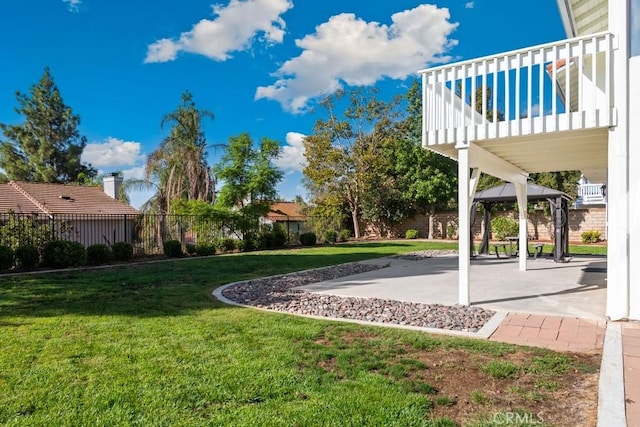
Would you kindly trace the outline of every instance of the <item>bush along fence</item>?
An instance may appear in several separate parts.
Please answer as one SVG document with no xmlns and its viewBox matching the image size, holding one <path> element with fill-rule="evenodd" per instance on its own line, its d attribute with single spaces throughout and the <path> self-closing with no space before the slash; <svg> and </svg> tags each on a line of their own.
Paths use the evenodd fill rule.
<svg viewBox="0 0 640 427">
<path fill-rule="evenodd" d="M 51 215 L 8 213 L 0 213 L 0 272 L 16 268 L 28 270 L 38 266 L 59 268 L 89 264 L 103 264 L 113 260 L 126 261 L 136 256 L 163 254 L 167 256 L 205 255 L 236 250 L 246 251 L 284 246 L 287 242 L 286 231 L 279 225 L 272 226 L 260 225 L 257 220 L 227 221 L 223 219 L 192 215 L 160 215 L 148 214 L 126 215 L 99 215 L 65 214 Z"/>
</svg>

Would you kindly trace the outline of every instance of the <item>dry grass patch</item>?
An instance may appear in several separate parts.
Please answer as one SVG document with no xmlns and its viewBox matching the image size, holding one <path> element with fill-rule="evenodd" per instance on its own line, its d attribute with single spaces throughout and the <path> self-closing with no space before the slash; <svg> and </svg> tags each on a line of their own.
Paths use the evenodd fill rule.
<svg viewBox="0 0 640 427">
<path fill-rule="evenodd" d="M 552 425 L 593 426 L 596 420 L 598 372 L 601 354 L 558 353 L 546 350 L 516 346 L 503 346 L 497 351 L 487 351 L 483 341 L 452 339 L 444 342 L 413 345 L 407 343 L 388 341 L 379 334 L 328 329 L 326 333 L 314 341 L 314 348 L 308 348 L 309 360 L 315 360 L 315 367 L 338 379 L 350 379 L 364 372 L 377 374 L 399 383 L 410 393 L 428 395 L 431 403 L 429 418 L 454 425 L 494 425 L 495 421 L 503 421 L 505 414 L 520 414 L 520 419 Z M 347 345 L 351 352 L 347 355 L 340 352 Z"/>
</svg>

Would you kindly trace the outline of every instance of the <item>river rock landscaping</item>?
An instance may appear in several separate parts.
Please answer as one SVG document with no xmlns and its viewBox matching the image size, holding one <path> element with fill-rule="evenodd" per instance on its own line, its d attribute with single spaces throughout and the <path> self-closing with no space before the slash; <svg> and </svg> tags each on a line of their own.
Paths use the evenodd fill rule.
<svg viewBox="0 0 640 427">
<path fill-rule="evenodd" d="M 387 299 L 346 297 L 315 293 L 294 289 L 300 286 L 362 273 L 386 267 L 389 265 L 377 265 L 362 263 L 352 263 L 299 272 L 280 276 L 274 276 L 235 283 L 222 291 L 222 295 L 232 301 L 239 304 L 294 314 L 309 315 L 331 318 L 338 318 L 459 331 L 477 332 L 495 313 L 478 307 L 457 305 L 453 306 L 396 301 Z M 454 253 L 450 251 L 432 251 L 413 252 L 396 257 L 407 260 L 423 260 L 431 257 Z"/>
</svg>

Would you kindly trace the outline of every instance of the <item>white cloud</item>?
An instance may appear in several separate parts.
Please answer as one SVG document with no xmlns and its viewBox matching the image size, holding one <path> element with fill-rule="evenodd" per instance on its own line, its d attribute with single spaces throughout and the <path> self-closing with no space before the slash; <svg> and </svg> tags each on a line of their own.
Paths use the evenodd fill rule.
<svg viewBox="0 0 640 427">
<path fill-rule="evenodd" d="M 106 167 L 133 166 L 145 161 L 145 157 L 141 152 L 141 146 L 139 142 L 125 141 L 117 138 L 109 137 L 103 142 L 98 142 L 90 143 L 86 145 L 81 158 L 83 162 L 89 163 L 96 167 L 102 168 Z"/>
<path fill-rule="evenodd" d="M 63 1 L 67 6 L 68 10 L 72 12 L 77 12 L 79 11 L 79 7 L 82 2 L 82 0 L 63 0 Z"/>
<path fill-rule="evenodd" d="M 282 43 L 285 31 L 286 23 L 280 16 L 294 6 L 290 0 L 231 0 L 227 6 L 213 5 L 213 13 L 218 16 L 212 20 L 204 19 L 194 25 L 190 31 L 182 33 L 178 39 L 163 38 L 148 46 L 145 63 L 164 62 L 175 60 L 178 53 L 182 51 L 199 54 L 218 61 L 224 61 L 230 57 L 230 53 L 245 50 L 250 47 L 256 36 L 268 44 Z"/>
<path fill-rule="evenodd" d="M 288 132 L 286 135 L 286 141 L 287 145 L 283 146 L 280 157 L 274 161 L 275 165 L 287 172 L 301 172 L 307 163 L 304 154 L 304 148 L 303 143 L 305 136 L 304 134 L 293 132 Z"/>
<path fill-rule="evenodd" d="M 470 2 L 465 3 L 465 8 L 468 9 L 473 9 L 474 7 L 474 1 L 470 1 Z"/>
<path fill-rule="evenodd" d="M 140 166 L 134 167 L 122 170 L 123 175 L 124 179 L 136 179 L 140 180 L 144 178 L 145 167 L 146 166 L 142 165 Z"/>
<path fill-rule="evenodd" d="M 391 15 L 392 25 L 387 25 L 376 22 L 367 22 L 349 13 L 334 16 L 317 27 L 315 32 L 297 40 L 296 45 L 303 50 L 300 55 L 285 62 L 274 74 L 278 79 L 272 86 L 258 87 L 255 95 L 256 99 L 266 98 L 279 101 L 285 110 L 296 112 L 304 112 L 310 99 L 332 93 L 343 85 L 370 85 L 383 78 L 403 79 L 435 60 L 444 61 L 450 59 L 443 55 L 456 41 L 447 38 L 458 25 L 449 21 L 450 15 L 447 8 L 440 9 L 433 5 L 425 4 Z"/>
</svg>

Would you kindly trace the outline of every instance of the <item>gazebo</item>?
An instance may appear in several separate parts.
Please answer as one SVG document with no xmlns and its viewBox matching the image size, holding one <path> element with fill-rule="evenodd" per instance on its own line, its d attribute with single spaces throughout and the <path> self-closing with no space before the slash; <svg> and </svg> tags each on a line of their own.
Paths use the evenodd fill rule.
<svg viewBox="0 0 640 427">
<path fill-rule="evenodd" d="M 554 224 L 554 245 L 553 254 L 555 262 L 567 262 L 566 258 L 569 254 L 569 244 L 568 237 L 569 233 L 568 216 L 568 203 L 571 199 L 566 193 L 556 190 L 531 183 L 527 183 L 527 202 L 546 201 L 550 202 L 551 212 L 551 217 Z M 483 205 L 484 209 L 484 224 L 485 224 L 482 243 L 478 252 L 481 254 L 489 253 L 490 211 L 492 206 L 497 203 L 514 202 L 518 201 L 513 183 L 507 183 L 481 191 L 476 192 L 474 200 L 472 212 L 475 213 L 475 207 L 479 203 Z"/>
</svg>

